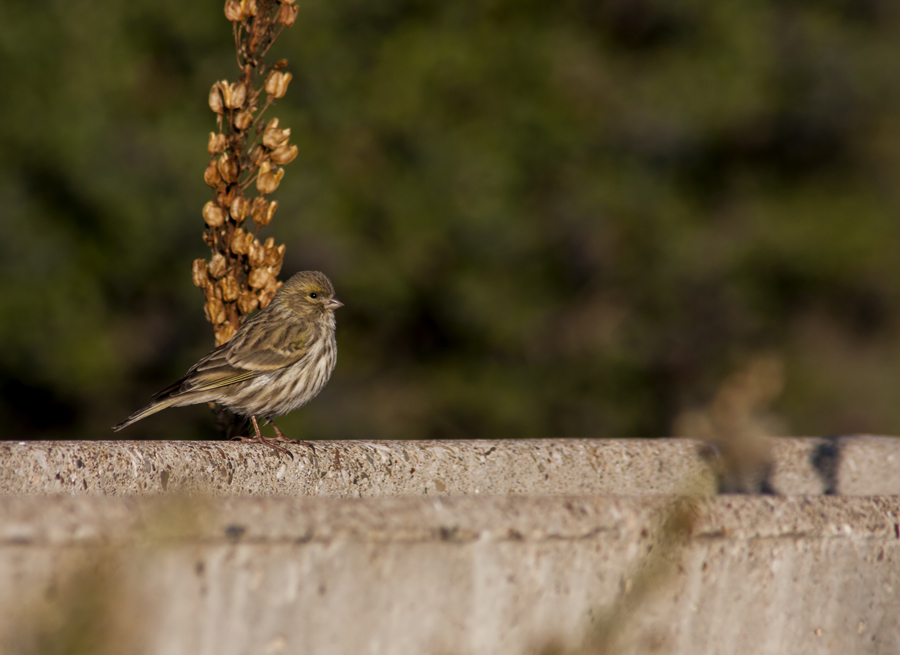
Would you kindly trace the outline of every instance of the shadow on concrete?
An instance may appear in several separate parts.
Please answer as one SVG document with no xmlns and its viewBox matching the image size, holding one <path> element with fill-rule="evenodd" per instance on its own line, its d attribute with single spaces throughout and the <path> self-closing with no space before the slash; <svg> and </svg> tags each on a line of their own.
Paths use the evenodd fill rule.
<svg viewBox="0 0 900 655">
<path fill-rule="evenodd" d="M 839 471 L 841 456 L 841 438 L 829 437 L 812 452 L 810 459 L 811 463 L 823 482 L 825 495 L 839 495 Z"/>
</svg>

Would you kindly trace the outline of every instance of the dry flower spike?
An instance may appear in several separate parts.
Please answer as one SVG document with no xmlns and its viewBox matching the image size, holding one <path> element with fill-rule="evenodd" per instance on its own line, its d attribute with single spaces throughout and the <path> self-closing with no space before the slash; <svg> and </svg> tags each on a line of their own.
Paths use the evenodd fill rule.
<svg viewBox="0 0 900 655">
<path fill-rule="evenodd" d="M 204 205 L 202 212 L 205 227 L 204 240 L 212 250 L 210 260 L 195 260 L 192 265 L 192 281 L 204 292 L 206 317 L 214 328 L 217 346 L 230 339 L 251 313 L 268 305 L 281 283 L 277 279 L 284 257 L 285 245 L 276 246 L 271 236 L 261 243 L 254 232 L 270 224 L 278 204 L 265 197 L 277 189 L 285 173 L 283 167 L 298 156 L 298 146 L 289 143 L 290 130 L 281 128 L 276 117 L 262 123 L 263 115 L 276 99 L 284 97 L 292 77 L 285 69 L 288 61 L 281 59 L 272 64 L 265 63 L 265 55 L 282 29 L 293 24 L 298 11 L 292 0 L 228 0 L 224 5 L 225 16 L 232 23 L 240 72 L 236 81 L 220 80 L 211 85 L 208 102 L 216 117 L 217 129 L 209 134 L 207 149 L 212 158 L 204 173 L 204 181 L 211 188 L 213 198 Z M 249 215 L 254 225 L 249 231 L 241 227 Z M 245 193 L 255 188 L 257 195 L 249 198 Z"/>
</svg>

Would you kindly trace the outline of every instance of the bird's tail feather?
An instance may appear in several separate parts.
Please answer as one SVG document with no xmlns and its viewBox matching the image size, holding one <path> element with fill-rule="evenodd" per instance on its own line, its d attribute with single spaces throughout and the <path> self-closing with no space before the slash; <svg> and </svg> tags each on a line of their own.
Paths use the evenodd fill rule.
<svg viewBox="0 0 900 655">
<path fill-rule="evenodd" d="M 145 417 L 173 406 L 177 405 L 184 398 L 170 397 L 156 401 L 139 410 L 120 423 L 111 428 L 117 432 L 140 420 Z"/>
</svg>

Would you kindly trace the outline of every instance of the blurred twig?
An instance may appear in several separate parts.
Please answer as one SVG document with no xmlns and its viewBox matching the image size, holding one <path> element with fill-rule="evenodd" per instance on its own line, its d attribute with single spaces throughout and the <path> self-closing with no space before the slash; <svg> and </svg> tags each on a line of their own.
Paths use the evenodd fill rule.
<svg viewBox="0 0 900 655">
<path fill-rule="evenodd" d="M 772 492 L 770 484 L 772 435 L 785 431 L 782 422 L 768 411 L 769 406 L 782 392 L 784 385 L 784 364 L 777 356 L 769 354 L 754 357 L 740 370 L 724 380 L 709 407 L 684 412 L 676 419 L 674 432 L 677 436 L 703 439 L 709 446 L 704 453 L 713 465 L 720 480 L 720 492 L 727 493 Z"/>
<path fill-rule="evenodd" d="M 622 640 L 628 635 L 629 619 L 639 615 L 642 606 L 656 593 L 660 590 L 675 571 L 682 554 L 689 542 L 700 510 L 702 499 L 694 496 L 685 496 L 674 499 L 663 508 L 650 532 L 653 546 L 649 552 L 624 579 L 624 588 L 619 599 L 594 622 L 579 655 L 613 655 L 622 651 L 623 645 Z"/>
<path fill-rule="evenodd" d="M 200 496 L 162 498 L 143 518 L 138 527 L 128 532 L 121 544 L 108 544 L 98 541 L 91 542 L 82 549 L 72 549 L 54 562 L 51 575 L 37 594 L 26 594 L 16 609 L 17 619 L 14 633 L 7 635 L 0 634 L 0 651 L 5 655 L 137 655 L 147 652 L 154 636 L 148 633 L 148 609 L 154 601 L 154 590 L 136 582 L 141 577 L 140 568 L 159 566 L 159 557 L 167 549 L 197 535 L 197 526 L 209 516 L 207 498 Z"/>
<path fill-rule="evenodd" d="M 783 363 L 774 354 L 753 357 L 747 365 L 723 381 L 709 407 L 685 412 L 676 420 L 676 435 L 704 439 L 719 478 L 721 492 L 742 492 L 767 491 L 770 468 L 771 435 L 779 429 L 780 424 L 767 410 L 769 405 L 781 392 L 784 382 Z M 580 645 L 572 650 L 556 644 L 547 644 L 540 651 L 542 655 L 609 655 L 660 649 L 660 635 L 633 633 L 634 621 L 646 611 L 649 602 L 663 590 L 676 571 L 684 550 L 688 547 L 696 521 L 703 508 L 704 498 L 691 492 L 702 487 L 686 479 L 682 487 L 687 493 L 668 502 L 645 533 L 650 539 L 650 551 L 623 575 L 623 587 L 616 601 L 600 611 Z"/>
</svg>

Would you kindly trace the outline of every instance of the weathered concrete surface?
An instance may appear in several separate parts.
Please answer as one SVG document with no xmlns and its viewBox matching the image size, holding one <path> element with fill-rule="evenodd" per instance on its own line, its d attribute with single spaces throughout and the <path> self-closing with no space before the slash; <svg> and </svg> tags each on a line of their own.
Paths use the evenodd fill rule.
<svg viewBox="0 0 900 655">
<path fill-rule="evenodd" d="M 92 646 L 76 652 L 169 655 L 235 655 L 248 653 L 361 654 L 536 654 L 550 643 L 566 652 L 597 643 L 596 622 L 613 616 L 613 652 L 759 654 L 900 653 L 900 498 L 719 496 L 676 510 L 666 498 L 588 496 L 322 499 L 316 498 L 144 499 L 30 496 L 0 498 L 0 652 L 74 652 L 60 647 L 76 637 Z M 681 529 L 689 530 L 689 540 L 678 539 Z"/>
<path fill-rule="evenodd" d="M 718 485 L 699 441 L 672 439 L 630 440 L 380 441 L 316 442 L 315 451 L 292 444 L 293 460 L 260 445 L 229 442 L 0 442 L 0 494 L 38 494 L 139 495 L 186 491 L 217 495 L 245 494 L 349 497 L 403 495 L 540 494 L 652 494 L 714 491 Z M 785 495 L 836 493 L 844 495 L 900 494 L 900 439 L 881 437 L 848 437 L 828 439 L 775 439 L 769 489 Z"/>
</svg>

